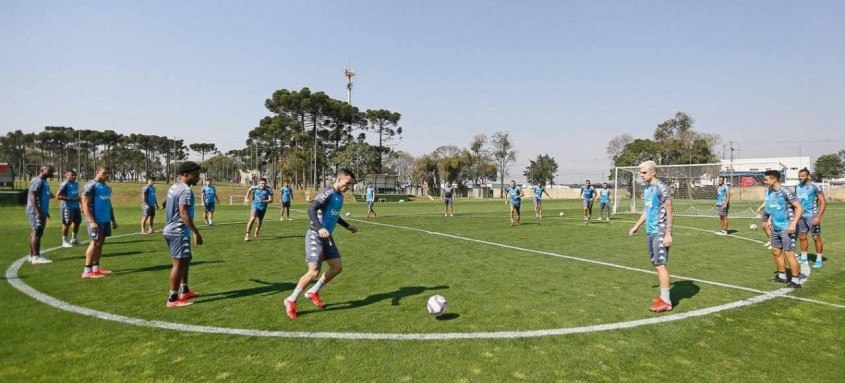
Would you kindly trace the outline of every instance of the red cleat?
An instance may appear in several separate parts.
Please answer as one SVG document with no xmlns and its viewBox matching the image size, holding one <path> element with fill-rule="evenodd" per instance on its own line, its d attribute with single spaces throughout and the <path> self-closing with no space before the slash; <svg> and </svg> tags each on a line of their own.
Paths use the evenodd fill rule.
<svg viewBox="0 0 845 383">
<path fill-rule="evenodd" d="M 321 309 L 325 307 L 326 304 L 322 301 L 319 295 L 319 293 L 306 293 L 305 296 L 312 301 L 312 302 L 316 307 Z"/>
<path fill-rule="evenodd" d="M 651 306 L 650 306 L 649 310 L 653 312 L 658 312 L 671 311 L 673 308 L 672 304 L 666 302 L 659 298 L 658 297 L 658 301 Z"/>
<path fill-rule="evenodd" d="M 250 239 L 248 232 L 244 237 L 244 241 L 249 241 Z"/>
<path fill-rule="evenodd" d="M 181 300 L 186 300 L 199 296 L 199 294 L 194 291 L 188 290 L 188 292 L 180 294 L 178 299 Z"/>
<path fill-rule="evenodd" d="M 257 229 L 254 234 L 254 237 L 259 237 L 260 233 L 259 229 L 258 231 Z"/>
<path fill-rule="evenodd" d="M 113 272 L 109 269 L 103 268 L 104 267 L 100 267 L 96 270 L 92 272 L 99 274 L 100 274 L 104 276 L 112 273 Z"/>
<path fill-rule="evenodd" d="M 172 308 L 188 306 L 193 304 L 193 302 L 186 300 L 180 299 L 178 299 L 174 301 L 168 301 L 166 304 L 166 308 Z"/>
<path fill-rule="evenodd" d="M 92 279 L 103 278 L 105 275 L 93 272 L 86 272 L 81 275 L 82 279 Z"/>
<path fill-rule="evenodd" d="M 297 315 L 296 306 L 296 302 L 285 299 L 283 303 L 284 303 L 285 308 L 287 316 L 291 319 L 296 319 Z"/>
</svg>

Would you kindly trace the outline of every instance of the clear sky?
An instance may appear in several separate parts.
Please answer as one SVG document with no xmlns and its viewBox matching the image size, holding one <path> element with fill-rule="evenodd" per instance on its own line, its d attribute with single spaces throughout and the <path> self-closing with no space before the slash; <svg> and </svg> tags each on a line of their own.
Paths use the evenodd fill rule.
<svg viewBox="0 0 845 383">
<path fill-rule="evenodd" d="M 467 147 L 473 135 L 505 130 L 514 138 L 519 157 L 510 174 L 519 179 L 526 163 L 540 154 L 550 154 L 561 165 L 557 182 L 574 182 L 584 178 L 600 179 L 611 164 L 605 152 L 608 140 L 622 133 L 650 139 L 656 125 L 682 110 L 694 117 L 697 131 L 719 134 L 726 143 L 733 141 L 736 157 L 816 156 L 845 148 L 845 21 L 845 1 L 296 1 L 0 1 L 0 134 L 17 129 L 33 133 L 47 125 L 164 135 L 192 142 L 215 142 L 223 151 L 243 147 L 247 134 L 267 112 L 263 101 L 279 88 L 297 90 L 305 86 L 345 101 L 344 67 L 350 62 L 357 71 L 352 103 L 362 110 L 384 108 L 401 114 L 405 138 L 396 148 L 419 156 L 447 143 Z"/>
</svg>

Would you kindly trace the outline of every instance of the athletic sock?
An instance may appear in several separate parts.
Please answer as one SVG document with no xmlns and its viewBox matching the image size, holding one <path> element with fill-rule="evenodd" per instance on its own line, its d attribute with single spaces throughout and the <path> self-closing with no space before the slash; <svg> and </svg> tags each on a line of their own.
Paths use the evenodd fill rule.
<svg viewBox="0 0 845 383">
<path fill-rule="evenodd" d="M 181 284 L 180 289 L 181 293 L 183 293 L 184 294 L 189 292 L 189 289 L 187 284 Z"/>
<path fill-rule="evenodd" d="M 85 265 L 84 269 L 84 273 L 90 273 L 94 270 L 92 270 L 92 265 Z"/>
<path fill-rule="evenodd" d="M 289 297 L 286 299 L 289 301 L 296 302 L 298 298 L 302 291 L 302 288 L 301 288 L 297 286 L 293 291 Z"/>
<path fill-rule="evenodd" d="M 797 276 L 792 276 L 790 281 L 801 286 L 802 282 L 800 275 Z"/>
<path fill-rule="evenodd" d="M 784 272 L 778 272 L 778 278 L 782 279 L 786 279 L 786 273 Z"/>
<path fill-rule="evenodd" d="M 817 253 L 816 256 L 816 262 L 821 262 L 823 260 L 823 256 L 822 253 Z"/>
<path fill-rule="evenodd" d="M 318 280 L 313 287 L 306 292 L 309 294 L 311 294 L 319 292 L 322 287 L 324 286 L 324 282 Z"/>
<path fill-rule="evenodd" d="M 73 234 L 72 235 L 72 240 L 77 240 L 78 238 L 77 239 L 77 234 L 75 233 Z"/>
<path fill-rule="evenodd" d="M 670 293 L 670 288 L 660 288 L 660 298 L 665 302 L 671 304 Z"/>
<path fill-rule="evenodd" d="M 96 263 L 92 264 L 92 271 L 96 271 L 99 270 L 99 263 Z"/>
<path fill-rule="evenodd" d="M 176 301 L 178 297 L 177 291 L 170 290 L 169 293 L 168 301 L 171 302 Z"/>
<path fill-rule="evenodd" d="M 64 243 L 68 242 L 67 237 L 68 236 L 62 236 L 62 242 Z"/>
</svg>

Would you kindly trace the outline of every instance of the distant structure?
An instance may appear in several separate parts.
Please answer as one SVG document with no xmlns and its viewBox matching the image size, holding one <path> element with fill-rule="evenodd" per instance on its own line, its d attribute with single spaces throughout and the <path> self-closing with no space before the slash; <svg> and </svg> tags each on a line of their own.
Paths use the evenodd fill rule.
<svg viewBox="0 0 845 383">
<path fill-rule="evenodd" d="M 351 105 L 352 104 L 351 100 L 352 94 L 353 83 L 352 79 L 355 75 L 356 74 L 354 69 L 349 68 L 345 68 L 345 75 L 347 79 L 347 86 L 346 84 L 347 92 L 347 103 Z"/>
</svg>

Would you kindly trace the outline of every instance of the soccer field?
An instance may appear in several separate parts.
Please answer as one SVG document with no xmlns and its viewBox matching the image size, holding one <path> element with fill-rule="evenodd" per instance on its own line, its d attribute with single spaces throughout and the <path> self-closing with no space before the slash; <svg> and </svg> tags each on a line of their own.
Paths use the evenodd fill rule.
<svg viewBox="0 0 845 383">
<path fill-rule="evenodd" d="M 715 381 L 746 382 L 788 380 L 832 382 L 845 378 L 845 317 L 844 204 L 831 204 L 823 222 L 827 262 L 797 291 L 782 290 L 783 285 L 770 281 L 774 265 L 761 231 L 749 231 L 750 218 L 731 221 L 732 236 L 717 237 L 718 219 L 677 217 L 669 263 L 675 310 L 658 314 L 647 311 L 657 283 L 645 250 L 645 233 L 627 237 L 635 215 L 616 215 L 613 221 L 582 224 L 579 201 L 545 201 L 546 219 L 536 220 L 526 200 L 522 226 L 510 227 L 503 201 L 456 202 L 454 217 L 444 217 L 440 202 L 376 203 L 379 218 L 364 219 L 366 205 L 348 202 L 343 210 L 361 231 L 355 235 L 339 227 L 334 235 L 343 257 L 344 272 L 320 292 L 328 307 L 318 311 L 307 299 L 299 298 L 300 318 L 288 320 L 281 304 L 305 270 L 303 236 L 308 224 L 304 205 L 293 205 L 293 221 L 279 222 L 278 209 L 269 209 L 260 238 L 242 241 L 248 210 L 245 206 L 220 206 L 213 227 L 199 226 L 206 244 L 195 247 L 189 285 L 200 294 L 192 307 L 165 309 L 170 259 L 161 235 L 137 235 L 140 215 L 137 207 L 117 207 L 119 228 L 106 243 L 101 263 L 115 272 L 100 280 L 81 280 L 85 246 L 55 249 L 46 254 L 55 262 L 48 265 L 23 264 L 28 228 L 22 208 L 0 208 L 4 281 L 0 286 L 0 382 L 145 381 L 449 382 L 558 381 L 566 382 L 625 381 Z M 436 293 L 449 300 L 449 312 L 438 319 L 426 313 L 425 301 Z M 60 244 L 58 219 L 48 223 L 42 247 L 51 250 Z M 164 217 L 160 213 L 155 227 L 160 230 Z M 199 207 L 196 222 L 203 224 Z"/>
</svg>

